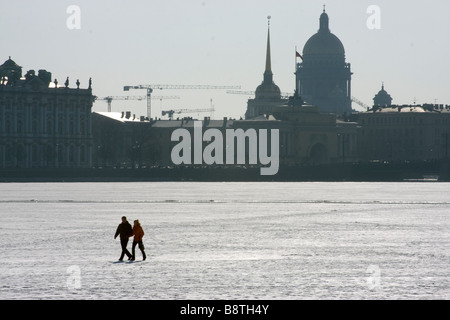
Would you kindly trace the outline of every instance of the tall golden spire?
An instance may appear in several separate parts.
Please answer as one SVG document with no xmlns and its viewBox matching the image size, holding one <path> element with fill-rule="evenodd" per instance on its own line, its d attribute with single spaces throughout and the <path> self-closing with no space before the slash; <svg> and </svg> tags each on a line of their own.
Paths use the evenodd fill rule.
<svg viewBox="0 0 450 320">
<path fill-rule="evenodd" d="M 271 16 L 268 16 L 268 31 L 267 42 L 266 61 L 266 68 L 264 74 L 264 83 L 266 83 L 271 84 L 273 81 L 273 74 L 271 68 L 271 59 L 270 40 L 270 22 Z"/>
<path fill-rule="evenodd" d="M 266 61 L 266 67 L 265 71 L 268 72 L 272 72 L 271 69 L 271 60 L 270 43 L 270 21 L 271 17 L 270 15 L 266 18 L 268 18 L 268 29 L 267 44 Z"/>
<path fill-rule="evenodd" d="M 271 16 L 268 16 L 268 30 L 267 41 L 266 62 L 266 66 L 264 74 L 263 81 L 261 85 L 257 87 L 255 94 L 255 99 L 279 99 L 281 98 L 279 86 L 278 88 L 273 81 L 273 74 L 271 68 L 271 61 L 270 38 L 270 22 Z"/>
</svg>

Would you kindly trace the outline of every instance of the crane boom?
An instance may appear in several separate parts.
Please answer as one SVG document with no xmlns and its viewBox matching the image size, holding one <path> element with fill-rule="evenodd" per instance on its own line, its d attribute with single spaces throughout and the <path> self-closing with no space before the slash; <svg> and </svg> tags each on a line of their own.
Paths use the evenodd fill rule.
<svg viewBox="0 0 450 320">
<path fill-rule="evenodd" d="M 365 109 L 366 110 L 370 109 L 369 108 L 369 106 L 358 99 L 352 96 L 351 99 L 352 102 L 354 102 Z"/>
<path fill-rule="evenodd" d="M 124 91 L 128 91 L 132 89 L 143 89 L 147 90 L 147 115 L 150 120 L 151 116 L 151 95 L 154 89 L 161 89 L 159 90 L 168 89 L 240 89 L 240 86 L 223 86 L 201 85 L 178 85 L 156 84 L 150 84 L 148 85 L 125 86 L 124 87 Z"/>
<path fill-rule="evenodd" d="M 112 100 L 142 100 L 146 98 L 146 96 L 109 96 L 105 97 L 98 97 L 95 99 L 100 100 L 107 100 L 105 101 Z"/>
<path fill-rule="evenodd" d="M 255 95 L 255 91 L 243 91 L 229 90 L 228 89 L 227 94 L 239 94 L 251 96 Z M 281 98 L 286 99 L 294 95 L 291 93 L 281 92 Z"/>
<path fill-rule="evenodd" d="M 159 90 L 166 89 L 238 89 L 242 88 L 239 86 L 223 86 L 201 85 L 173 85 L 155 84 L 152 84 L 148 85 L 126 86 L 124 86 L 124 91 L 128 91 L 131 89 L 161 89 Z"/>
<path fill-rule="evenodd" d="M 139 100 L 139 101 L 143 100 L 147 98 L 147 96 L 108 96 L 106 97 L 96 97 L 96 100 L 103 100 L 107 102 L 108 104 L 108 112 L 111 112 L 111 105 L 113 100 Z M 153 99 L 163 100 L 164 99 L 178 99 L 181 97 L 177 96 L 154 96 Z"/>
<path fill-rule="evenodd" d="M 255 91 L 241 91 L 229 90 L 225 93 L 230 94 L 236 94 L 251 95 L 249 96 L 255 95 Z"/>
</svg>

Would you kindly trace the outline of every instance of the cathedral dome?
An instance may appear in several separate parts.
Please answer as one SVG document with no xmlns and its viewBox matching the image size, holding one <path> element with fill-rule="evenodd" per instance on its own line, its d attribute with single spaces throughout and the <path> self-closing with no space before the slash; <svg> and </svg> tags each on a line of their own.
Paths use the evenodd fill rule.
<svg viewBox="0 0 450 320">
<path fill-rule="evenodd" d="M 382 84 L 382 86 L 381 90 L 377 93 L 373 99 L 374 101 L 374 105 L 383 106 L 390 106 L 392 102 L 393 99 L 392 98 L 387 92 L 384 88 L 384 84 Z"/>
<path fill-rule="evenodd" d="M 320 28 L 318 32 L 311 37 L 306 43 L 303 49 L 303 56 L 314 55 L 339 55 L 344 56 L 345 54 L 344 46 L 337 36 L 331 33 L 329 29 L 329 19 L 327 14 L 323 12 L 320 17 Z"/>
<path fill-rule="evenodd" d="M 335 35 L 331 33 L 317 33 L 310 38 L 306 43 L 303 50 L 303 56 L 312 55 L 345 55 L 345 51 L 343 45 L 339 39 Z"/>
</svg>

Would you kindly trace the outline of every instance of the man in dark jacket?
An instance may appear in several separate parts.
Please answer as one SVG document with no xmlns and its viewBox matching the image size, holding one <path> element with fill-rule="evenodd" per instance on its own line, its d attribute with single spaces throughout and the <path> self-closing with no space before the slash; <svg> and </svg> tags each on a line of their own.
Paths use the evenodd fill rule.
<svg viewBox="0 0 450 320">
<path fill-rule="evenodd" d="M 122 219 L 122 223 L 120 224 L 119 225 L 115 234 L 114 238 L 115 240 L 119 234 L 121 243 L 122 251 L 119 261 L 123 260 L 125 253 L 129 259 L 130 260 L 132 256 L 130 252 L 127 250 L 127 246 L 129 239 L 129 238 L 132 234 L 132 229 L 131 225 L 127 220 L 125 216 L 123 216 Z"/>
</svg>

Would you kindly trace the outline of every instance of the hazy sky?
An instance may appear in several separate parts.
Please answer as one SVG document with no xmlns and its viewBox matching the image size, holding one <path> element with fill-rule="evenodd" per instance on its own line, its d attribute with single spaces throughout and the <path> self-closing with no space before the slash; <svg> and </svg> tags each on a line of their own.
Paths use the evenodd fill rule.
<svg viewBox="0 0 450 320">
<path fill-rule="evenodd" d="M 319 17 L 325 4 L 330 20 L 330 31 L 340 38 L 346 50 L 346 59 L 352 67 L 352 95 L 370 106 L 374 96 L 380 89 L 383 81 L 395 104 L 430 103 L 450 104 L 450 0 L 423 1 L 419 0 L 335 0 L 331 1 L 269 0 L 73 0 L 0 0 L 0 43 L 1 47 L 0 64 L 10 57 L 23 68 L 23 75 L 29 70 L 47 69 L 62 84 L 68 75 L 74 88 L 76 79 L 80 79 L 82 88 L 87 87 L 89 77 L 93 78 L 93 93 L 98 96 L 145 95 L 145 90 L 123 91 L 123 86 L 145 84 L 241 86 L 242 91 L 254 91 L 263 80 L 267 31 L 267 16 L 271 15 L 272 68 L 275 82 L 283 92 L 294 92 L 295 46 L 301 53 L 305 42 L 319 29 Z M 160 116 L 161 110 L 210 108 L 212 100 L 215 110 L 214 118 L 230 117 L 237 118 L 245 115 L 248 96 L 227 94 L 225 90 L 161 90 L 153 95 L 178 95 L 180 100 L 153 101 L 152 115 Z M 113 111 L 130 111 L 138 116 L 146 114 L 146 101 L 112 101 Z M 94 104 L 93 111 L 107 111 L 107 104 L 101 101 Z M 372 4 L 379 9 L 379 20 L 373 11 L 367 12 Z M 81 10 L 79 16 L 73 11 L 68 10 L 73 4 Z M 210 115 L 205 112 L 198 117 Z"/>
</svg>

